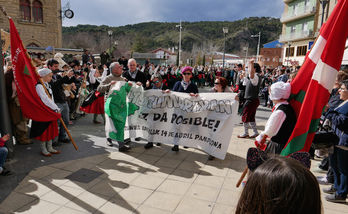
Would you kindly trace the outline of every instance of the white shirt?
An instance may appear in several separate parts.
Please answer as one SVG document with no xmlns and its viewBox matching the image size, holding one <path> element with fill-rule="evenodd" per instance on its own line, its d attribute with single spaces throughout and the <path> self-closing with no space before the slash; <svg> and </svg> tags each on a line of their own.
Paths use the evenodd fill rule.
<svg viewBox="0 0 348 214">
<path fill-rule="evenodd" d="M 253 79 L 250 78 L 250 74 L 247 75 L 249 75 L 249 79 L 246 77 L 243 78 L 243 86 L 246 86 L 249 81 L 251 81 L 252 85 L 257 86 L 258 84 L 258 82 L 259 78 L 257 74 L 255 72 L 254 77 Z"/>
<path fill-rule="evenodd" d="M 53 94 L 49 84 L 46 82 L 44 82 L 45 85 L 49 93 L 52 94 L 51 100 L 48 95 L 46 93 L 44 88 L 41 84 L 37 84 L 36 86 L 36 90 L 39 96 L 43 103 L 54 111 L 56 111 L 56 112 L 60 111 L 59 107 L 54 103 L 53 99 Z"/>
<path fill-rule="evenodd" d="M 102 76 L 103 77 L 99 77 L 97 78 L 93 75 L 95 75 L 96 69 L 91 69 L 89 76 L 90 80 L 91 85 L 92 84 L 96 83 L 97 80 L 100 84 L 103 81 L 107 74 L 107 68 L 104 68 L 104 70 Z"/>
<path fill-rule="evenodd" d="M 282 125 L 286 118 L 286 114 L 282 111 L 276 111 L 280 105 L 285 104 L 290 104 L 286 101 L 281 101 L 283 102 L 278 103 L 274 106 L 274 110 L 272 114 L 270 116 L 265 126 L 265 130 L 255 139 L 260 142 L 263 137 L 265 134 L 270 137 L 272 137 L 276 135 L 279 131 Z"/>
</svg>

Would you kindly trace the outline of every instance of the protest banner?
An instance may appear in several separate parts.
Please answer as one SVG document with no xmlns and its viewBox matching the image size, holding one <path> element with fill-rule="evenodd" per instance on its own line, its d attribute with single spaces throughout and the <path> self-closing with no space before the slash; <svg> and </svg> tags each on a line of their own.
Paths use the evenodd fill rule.
<svg viewBox="0 0 348 214">
<path fill-rule="evenodd" d="M 125 140 L 121 137 L 127 138 L 142 137 L 146 139 L 150 142 L 158 142 L 167 144 L 184 145 L 189 147 L 202 149 L 209 154 L 224 160 L 229 145 L 234 126 L 238 108 L 238 101 L 234 101 L 235 94 L 229 93 L 200 93 L 198 97 L 191 97 L 189 94 L 176 92 L 163 93 L 159 90 L 153 90 L 143 91 L 142 87 L 134 85 L 130 88 L 125 82 L 118 82 L 111 89 L 105 107 L 109 120 L 106 121 L 106 129 L 107 137 L 117 140 Z M 124 136 L 116 130 L 123 130 L 120 124 L 124 124 Z M 120 134 L 117 139 L 117 133 Z"/>
</svg>

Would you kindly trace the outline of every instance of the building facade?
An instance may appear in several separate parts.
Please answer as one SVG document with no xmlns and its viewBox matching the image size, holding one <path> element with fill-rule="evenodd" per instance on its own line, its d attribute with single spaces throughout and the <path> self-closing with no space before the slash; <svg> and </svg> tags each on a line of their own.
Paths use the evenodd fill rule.
<svg viewBox="0 0 348 214">
<path fill-rule="evenodd" d="M 268 68 L 276 68 L 282 65 L 282 48 L 261 48 L 259 58 L 259 62 L 258 62 L 260 66 L 265 66 Z"/>
<path fill-rule="evenodd" d="M 279 42 L 284 43 L 283 56 L 283 65 L 302 65 L 307 52 L 313 43 L 317 35 L 318 29 L 318 21 L 320 4 L 318 0 L 283 0 L 284 4 L 285 2 L 284 12 L 281 16 L 281 22 L 283 23 L 282 34 L 279 38 Z"/>
<path fill-rule="evenodd" d="M 7 15 L 11 17 L 19 33 L 25 47 L 28 47 L 28 52 L 31 47 L 40 47 L 46 49 L 46 47 L 51 46 L 58 48 L 62 48 L 62 33 L 61 4 L 61 0 L 0 0 L 0 3 L 6 11 Z M 10 31 L 9 22 L 7 18 L 1 12 L 0 19 L 0 24 L 1 28 L 8 32 Z"/>
</svg>

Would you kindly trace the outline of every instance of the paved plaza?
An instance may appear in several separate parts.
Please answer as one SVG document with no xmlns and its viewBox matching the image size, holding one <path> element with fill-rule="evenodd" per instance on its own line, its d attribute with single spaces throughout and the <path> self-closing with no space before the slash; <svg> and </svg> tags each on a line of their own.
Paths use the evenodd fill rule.
<svg viewBox="0 0 348 214">
<path fill-rule="evenodd" d="M 77 120 L 69 128 L 79 150 L 75 150 L 71 144 L 64 144 L 55 148 L 60 150 L 61 154 L 46 158 L 40 155 L 40 149 L 38 144 L 27 146 L 15 146 L 16 152 L 16 158 L 5 165 L 14 173 L 8 177 L 0 176 L 0 213 L 65 213 L 127 213 L 156 214 L 175 213 L 179 214 L 197 213 L 201 214 L 210 213 L 218 214 L 227 213 L 234 213 L 239 197 L 243 187 L 236 188 L 236 184 L 246 166 L 245 156 L 248 148 L 254 146 L 254 139 L 240 139 L 236 136 L 243 133 L 243 127 L 238 116 L 233 133 L 230 144 L 225 160 L 216 159 L 208 162 L 208 155 L 201 150 L 192 148 L 186 149 L 181 148 L 178 153 L 171 151 L 171 145 L 163 144 L 147 150 L 143 147 L 147 141 L 132 141 L 129 145 L 133 148 L 127 153 L 118 152 L 117 147 L 108 147 L 105 142 L 104 125 L 92 123 L 93 115 L 88 115 Z M 348 204 L 338 204 L 326 202 L 323 193 L 322 200 L 325 214 L 336 213 L 348 213 Z M 259 131 L 263 130 L 266 121 L 271 113 L 269 108 L 259 107 L 257 114 L 257 123 Z M 317 168 L 318 158 L 312 164 L 312 169 Z M 316 176 L 326 174 L 312 170 Z"/>
</svg>

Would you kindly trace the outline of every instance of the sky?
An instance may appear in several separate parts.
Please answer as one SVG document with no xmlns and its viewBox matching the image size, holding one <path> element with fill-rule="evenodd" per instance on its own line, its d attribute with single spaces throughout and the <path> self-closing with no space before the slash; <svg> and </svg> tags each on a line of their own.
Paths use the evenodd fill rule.
<svg viewBox="0 0 348 214">
<path fill-rule="evenodd" d="M 282 0 L 192 0 L 98 0 L 94 1 L 78 0 L 61 0 L 62 4 L 62 9 L 70 1 L 70 9 L 75 13 L 72 19 L 65 18 L 63 21 L 63 26 L 75 26 L 79 24 L 102 25 L 106 25 L 114 27 L 153 21 L 160 22 L 179 22 L 180 20 L 189 22 L 202 21 L 233 21 L 240 20 L 246 17 L 270 17 L 279 18 L 284 10 L 284 4 Z"/>
</svg>

